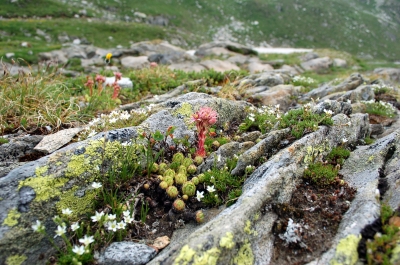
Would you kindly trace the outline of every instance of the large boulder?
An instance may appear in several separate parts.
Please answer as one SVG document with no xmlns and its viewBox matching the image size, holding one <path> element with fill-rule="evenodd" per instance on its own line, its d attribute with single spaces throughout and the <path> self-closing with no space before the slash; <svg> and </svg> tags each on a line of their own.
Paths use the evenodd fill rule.
<svg viewBox="0 0 400 265">
<path fill-rule="evenodd" d="M 200 65 L 204 66 L 207 69 L 212 69 L 218 72 L 223 72 L 233 70 L 240 70 L 240 68 L 236 65 L 228 61 L 222 61 L 220 60 L 215 59 L 211 60 L 207 60 L 200 62 Z"/>
<path fill-rule="evenodd" d="M 150 66 L 150 63 L 147 56 L 140 56 L 136 57 L 132 56 L 128 56 L 121 59 L 121 65 L 126 68 L 135 69 L 140 69 L 145 68 Z"/>
<path fill-rule="evenodd" d="M 321 57 L 323 58 L 318 58 L 309 60 L 302 63 L 301 62 L 301 67 L 306 71 L 322 72 L 327 70 L 331 67 L 333 63 L 331 59 L 328 57 Z"/>
</svg>

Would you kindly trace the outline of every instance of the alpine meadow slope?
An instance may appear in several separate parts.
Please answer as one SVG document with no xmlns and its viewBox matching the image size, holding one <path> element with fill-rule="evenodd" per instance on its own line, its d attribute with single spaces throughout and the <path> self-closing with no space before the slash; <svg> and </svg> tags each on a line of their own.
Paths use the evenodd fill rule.
<svg viewBox="0 0 400 265">
<path fill-rule="evenodd" d="M 290 0 L 226 0 L 214 1 L 208 0 L 194 1 L 172 0 L 165 1 L 159 0 L 150 1 L 126 0 L 87 0 L 83 1 L 47 0 L 34 1 L 28 0 L 2 2 L 0 26 L 0 57 L 10 51 L 32 60 L 36 52 L 55 49 L 59 42 L 60 35 L 83 39 L 97 46 L 108 48 L 119 45 L 129 46 L 131 42 L 146 40 L 163 39 L 182 47 L 189 48 L 214 40 L 229 40 L 255 46 L 271 45 L 277 47 L 328 48 L 345 51 L 365 59 L 382 59 L 392 61 L 400 61 L 400 47 L 397 43 L 400 37 L 400 2 L 393 0 L 340 0 L 324 1 L 312 0 L 308 1 Z M 32 51 L 29 55 L 19 44 L 23 41 L 29 41 Z M 37 29 L 43 31 L 49 38 L 39 34 Z"/>
</svg>

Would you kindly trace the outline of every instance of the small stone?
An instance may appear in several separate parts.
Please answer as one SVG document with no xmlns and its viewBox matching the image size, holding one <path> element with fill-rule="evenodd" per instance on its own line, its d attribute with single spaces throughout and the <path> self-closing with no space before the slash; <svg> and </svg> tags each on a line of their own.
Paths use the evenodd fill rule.
<svg viewBox="0 0 400 265">
<path fill-rule="evenodd" d="M 167 236 L 163 236 L 155 239 L 152 245 L 149 245 L 154 248 L 158 251 L 163 249 L 170 244 L 170 238 Z"/>
<path fill-rule="evenodd" d="M 151 260 L 156 254 L 156 250 L 153 248 L 146 245 L 132 242 L 114 242 L 101 254 L 98 260 L 99 264 L 104 265 L 141 265 L 145 264 Z"/>
</svg>

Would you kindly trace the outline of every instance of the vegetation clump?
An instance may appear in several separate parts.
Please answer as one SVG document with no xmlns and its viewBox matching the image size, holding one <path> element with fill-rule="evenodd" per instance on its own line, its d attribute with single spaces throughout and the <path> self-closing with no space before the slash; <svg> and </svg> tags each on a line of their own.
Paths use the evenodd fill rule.
<svg viewBox="0 0 400 265">
<path fill-rule="evenodd" d="M 397 264 L 400 260 L 399 250 L 400 232 L 400 215 L 399 211 L 393 211 L 390 206 L 386 204 L 381 204 L 381 213 L 380 220 L 378 220 L 379 225 L 378 231 L 374 231 L 372 236 L 366 240 L 366 246 L 366 251 L 365 249 L 367 264 L 369 265 L 376 264 Z"/>
</svg>

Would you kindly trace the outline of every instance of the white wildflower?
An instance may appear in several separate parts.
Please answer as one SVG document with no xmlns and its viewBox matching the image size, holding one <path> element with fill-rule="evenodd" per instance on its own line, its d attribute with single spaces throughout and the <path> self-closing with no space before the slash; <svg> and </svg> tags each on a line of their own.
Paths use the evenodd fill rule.
<svg viewBox="0 0 400 265">
<path fill-rule="evenodd" d="M 57 226 L 56 235 L 53 237 L 61 236 L 65 234 L 66 232 L 66 227 L 64 226 L 59 226 L 61 225 Z"/>
<path fill-rule="evenodd" d="M 79 239 L 79 241 L 80 243 L 85 245 L 86 246 L 87 246 L 94 242 L 94 238 L 93 236 L 89 236 L 85 235 L 84 238 Z"/>
<path fill-rule="evenodd" d="M 112 215 L 113 214 L 108 214 L 107 219 L 107 220 L 111 221 L 116 219 L 116 214 Z"/>
<path fill-rule="evenodd" d="M 71 225 L 71 230 L 74 231 L 75 231 L 80 228 L 80 226 L 78 222 L 76 222 Z"/>
<path fill-rule="evenodd" d="M 112 124 L 118 121 L 118 119 L 116 118 L 111 118 L 110 120 L 109 118 L 109 123 Z"/>
<path fill-rule="evenodd" d="M 113 222 L 108 222 L 107 225 L 108 230 L 113 231 L 115 232 L 118 229 L 116 221 L 111 221 Z"/>
<path fill-rule="evenodd" d="M 39 232 L 44 231 L 45 228 L 44 227 L 39 220 L 38 221 L 37 219 L 35 224 L 31 226 L 32 228 L 35 232 Z"/>
<path fill-rule="evenodd" d="M 80 246 L 74 245 L 74 247 L 72 249 L 73 252 L 80 256 L 81 255 L 85 253 L 85 248 L 84 246 Z"/>
<path fill-rule="evenodd" d="M 130 216 L 124 216 L 124 222 L 127 224 L 134 222 L 133 221 L 132 217 Z"/>
<path fill-rule="evenodd" d="M 93 182 L 91 186 L 93 187 L 91 188 L 97 189 L 102 187 L 102 184 L 99 182 Z"/>
<path fill-rule="evenodd" d="M 62 209 L 62 214 L 67 215 L 67 216 L 72 214 L 72 210 L 71 210 L 68 208 L 64 209 Z"/>
<path fill-rule="evenodd" d="M 91 130 L 89 134 L 88 135 L 89 138 L 97 134 L 98 133 L 94 130 Z"/>
<path fill-rule="evenodd" d="M 201 201 L 202 198 L 204 198 L 204 191 L 200 192 L 201 191 L 196 191 L 196 199 L 199 201 Z"/>
<path fill-rule="evenodd" d="M 124 217 L 129 216 L 130 216 L 130 211 L 128 210 L 124 211 L 123 210 L 123 215 Z"/>
<path fill-rule="evenodd" d="M 212 193 L 216 191 L 214 187 L 215 186 L 207 186 L 207 191 L 210 193 Z"/>
<path fill-rule="evenodd" d="M 119 222 L 117 224 L 117 229 L 125 229 L 126 225 L 127 224 L 123 221 Z"/>
<path fill-rule="evenodd" d="M 344 143 L 348 142 L 348 138 L 347 140 L 344 136 L 342 139 L 342 143 Z"/>
<path fill-rule="evenodd" d="M 96 211 L 95 216 L 91 216 L 91 218 L 93 222 L 97 222 L 101 220 L 104 215 L 104 212 L 100 212 L 100 213 Z"/>
<path fill-rule="evenodd" d="M 332 116 L 333 115 L 333 111 L 332 110 L 328 110 L 324 109 L 325 114 L 329 116 Z"/>
<path fill-rule="evenodd" d="M 120 114 L 120 119 L 123 120 L 128 120 L 130 118 L 130 114 L 127 112 L 125 111 Z"/>
</svg>

